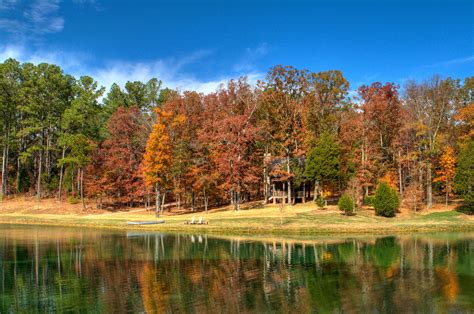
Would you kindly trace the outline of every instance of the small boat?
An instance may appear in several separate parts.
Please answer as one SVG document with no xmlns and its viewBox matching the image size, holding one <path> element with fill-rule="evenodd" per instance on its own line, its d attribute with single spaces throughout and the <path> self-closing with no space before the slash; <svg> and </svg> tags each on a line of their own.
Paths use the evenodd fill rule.
<svg viewBox="0 0 474 314">
<path fill-rule="evenodd" d="M 165 220 L 160 220 L 156 221 L 128 221 L 127 224 L 130 225 L 146 225 L 161 224 L 165 223 Z"/>
</svg>

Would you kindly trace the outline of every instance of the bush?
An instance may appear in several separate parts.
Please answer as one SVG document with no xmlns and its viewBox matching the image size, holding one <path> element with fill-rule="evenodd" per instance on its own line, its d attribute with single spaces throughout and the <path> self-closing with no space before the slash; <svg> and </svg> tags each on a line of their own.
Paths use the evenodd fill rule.
<svg viewBox="0 0 474 314">
<path fill-rule="evenodd" d="M 373 206 L 373 202 L 374 196 L 364 196 L 364 197 L 363 201 L 364 205 L 369 206 Z"/>
<path fill-rule="evenodd" d="M 351 196 L 349 194 L 345 193 L 341 196 L 341 197 L 338 202 L 338 206 L 340 210 L 345 212 L 346 215 L 352 213 L 354 208 L 354 203 Z"/>
<path fill-rule="evenodd" d="M 399 198 L 397 192 L 390 187 L 387 183 L 383 182 L 378 185 L 376 190 L 375 195 L 373 199 L 373 205 L 378 216 L 390 217 L 394 217 L 396 212 L 400 205 Z"/>
<path fill-rule="evenodd" d="M 81 201 L 79 199 L 74 197 L 75 196 L 69 196 L 68 195 L 67 200 L 70 204 L 77 204 Z"/>
<path fill-rule="evenodd" d="M 320 197 L 317 197 L 315 201 L 316 205 L 320 208 L 323 208 L 324 207 L 326 203 L 324 199 L 325 198 L 323 198 L 319 196 Z"/>
</svg>

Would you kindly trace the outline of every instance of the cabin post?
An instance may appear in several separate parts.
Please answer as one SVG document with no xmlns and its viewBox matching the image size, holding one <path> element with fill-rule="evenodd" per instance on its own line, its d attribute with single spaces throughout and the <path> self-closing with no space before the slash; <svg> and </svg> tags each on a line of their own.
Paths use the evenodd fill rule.
<svg viewBox="0 0 474 314">
<path fill-rule="evenodd" d="M 273 181 L 272 188 L 273 204 L 276 205 L 276 193 L 275 184 Z"/>
</svg>

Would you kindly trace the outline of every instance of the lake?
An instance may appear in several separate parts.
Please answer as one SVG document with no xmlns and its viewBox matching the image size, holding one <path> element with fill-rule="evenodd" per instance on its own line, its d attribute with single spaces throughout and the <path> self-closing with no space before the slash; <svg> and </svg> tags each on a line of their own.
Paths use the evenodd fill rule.
<svg viewBox="0 0 474 314">
<path fill-rule="evenodd" d="M 474 312 L 474 233 L 417 234 L 394 236 L 321 236 L 297 240 L 272 239 L 258 240 L 231 237 L 224 239 L 203 235 L 164 234 L 129 231 L 118 232 L 90 229 L 31 227 L 0 225 L 0 313 L 35 312 L 102 312 L 111 313 L 134 312 L 290 312 L 299 313 L 370 312 L 419 313 Z"/>
</svg>

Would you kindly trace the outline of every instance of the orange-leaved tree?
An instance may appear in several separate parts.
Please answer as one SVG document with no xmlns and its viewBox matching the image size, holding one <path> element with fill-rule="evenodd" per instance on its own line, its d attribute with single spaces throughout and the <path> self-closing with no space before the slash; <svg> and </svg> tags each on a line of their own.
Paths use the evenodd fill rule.
<svg viewBox="0 0 474 314">
<path fill-rule="evenodd" d="M 185 117 L 182 115 L 173 116 L 170 112 L 161 110 L 160 108 L 155 108 L 156 118 L 156 122 L 148 139 L 143 161 L 143 172 L 145 183 L 149 186 L 154 187 L 155 191 L 156 216 L 159 216 L 160 212 L 160 206 L 162 212 L 161 199 L 161 192 L 166 188 L 169 169 L 173 162 L 173 141 L 174 129 L 185 123 Z"/>
<path fill-rule="evenodd" d="M 436 173 L 437 177 L 434 180 L 434 182 L 442 182 L 443 190 L 446 194 L 446 206 L 449 200 L 449 196 L 452 190 L 452 185 L 455 173 L 455 167 L 456 163 L 454 151 L 452 147 L 447 147 L 443 152 L 440 158 L 439 163 L 440 169 Z"/>
</svg>

